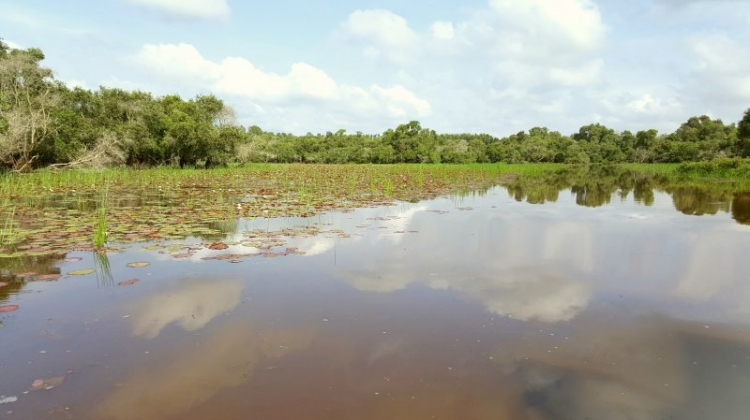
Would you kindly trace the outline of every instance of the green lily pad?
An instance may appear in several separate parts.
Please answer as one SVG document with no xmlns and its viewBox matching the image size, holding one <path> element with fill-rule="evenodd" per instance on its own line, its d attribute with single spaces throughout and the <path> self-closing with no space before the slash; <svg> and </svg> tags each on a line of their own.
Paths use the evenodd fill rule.
<svg viewBox="0 0 750 420">
<path fill-rule="evenodd" d="M 128 263 L 127 266 L 133 268 L 137 268 L 149 266 L 151 264 L 148 262 L 135 262 L 131 263 Z"/>
<path fill-rule="evenodd" d="M 79 276 L 91 274 L 95 272 L 95 270 L 93 269 L 79 269 L 81 270 L 76 270 L 68 272 L 67 275 Z"/>
</svg>

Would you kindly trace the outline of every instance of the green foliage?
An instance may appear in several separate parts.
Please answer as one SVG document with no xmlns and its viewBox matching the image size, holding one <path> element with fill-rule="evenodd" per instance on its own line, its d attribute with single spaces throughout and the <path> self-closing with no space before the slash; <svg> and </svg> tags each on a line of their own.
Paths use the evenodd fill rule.
<svg viewBox="0 0 750 420">
<path fill-rule="evenodd" d="M 704 162 L 697 162 L 683 163 L 676 168 L 676 173 L 685 176 L 694 176 L 718 178 L 750 179 L 750 159 L 736 158 L 730 159 L 720 159 Z"/>
<path fill-rule="evenodd" d="M 21 170 L 51 166 L 114 166 L 124 164 L 133 167 L 171 165 L 183 167 L 212 167 L 235 163 L 376 163 L 463 164 L 486 163 L 563 163 L 577 165 L 612 163 L 664 163 L 703 162 L 718 158 L 750 157 L 750 108 L 736 126 L 705 116 L 690 118 L 673 133 L 660 135 L 656 130 L 618 132 L 601 124 L 586 124 L 570 136 L 539 126 L 500 139 L 487 134 L 439 134 L 414 120 L 379 134 L 348 133 L 344 130 L 319 134 L 296 135 L 267 132 L 256 125 L 245 128 L 236 124 L 233 111 L 214 95 L 202 95 L 186 100 L 174 94 L 156 98 L 149 93 L 101 87 L 97 90 L 71 89 L 54 80 L 52 71 L 41 66 L 44 55 L 39 49 L 14 50 L 0 40 L 0 170 Z"/>
</svg>

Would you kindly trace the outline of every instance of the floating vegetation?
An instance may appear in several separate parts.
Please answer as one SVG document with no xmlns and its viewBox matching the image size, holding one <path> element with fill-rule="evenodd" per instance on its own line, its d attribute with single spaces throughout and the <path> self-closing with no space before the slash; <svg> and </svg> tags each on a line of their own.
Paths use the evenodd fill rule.
<svg viewBox="0 0 750 420">
<path fill-rule="evenodd" d="M 139 282 L 141 280 L 137 279 L 131 279 L 129 280 L 123 281 L 118 283 L 118 286 L 124 286 L 133 285 Z"/>
<path fill-rule="evenodd" d="M 396 200 L 413 201 L 450 193 L 467 194 L 479 189 L 486 189 L 510 177 L 510 172 L 522 167 L 505 165 L 436 165 L 425 167 L 414 165 L 252 165 L 247 167 L 204 171 L 184 171 L 168 168 L 130 170 L 40 172 L 0 176 L 0 224 L 0 258 L 33 256 L 74 251 L 91 251 L 111 245 L 141 242 L 181 240 L 192 237 L 219 242 L 236 230 L 239 219 L 291 217 L 309 217 L 325 212 L 392 204 Z"/>
<path fill-rule="evenodd" d="M 148 266 L 151 264 L 148 262 L 132 262 L 134 263 L 129 263 L 128 262 L 127 267 L 134 268 L 139 268 Z"/>
<path fill-rule="evenodd" d="M 96 272 L 96 270 L 92 269 L 79 269 L 81 270 L 76 270 L 68 272 L 67 275 L 74 276 L 81 276 L 91 274 Z"/>
</svg>

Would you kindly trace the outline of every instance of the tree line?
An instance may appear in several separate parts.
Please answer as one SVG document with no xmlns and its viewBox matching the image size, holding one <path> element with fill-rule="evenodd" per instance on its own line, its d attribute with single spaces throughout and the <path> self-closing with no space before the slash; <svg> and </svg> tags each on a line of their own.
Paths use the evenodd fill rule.
<svg viewBox="0 0 750 420">
<path fill-rule="evenodd" d="M 216 165 L 234 162 L 317 163 L 521 163 L 551 162 L 575 164 L 633 162 L 699 162 L 719 158 L 750 157 L 750 108 L 739 123 L 727 123 L 703 115 L 690 118 L 674 132 L 666 134 L 651 130 L 617 132 L 600 124 L 588 124 L 569 136 L 539 126 L 502 138 L 484 134 L 439 134 L 415 121 L 400 125 L 381 134 L 348 133 L 344 130 L 319 134 L 296 135 L 268 132 L 257 126 L 243 127 L 237 123 L 232 109 L 214 95 L 202 95 L 186 100 L 176 95 L 156 96 L 146 92 L 101 87 L 96 90 L 69 87 L 55 79 L 52 71 L 42 66 L 44 55 L 40 49 L 12 49 L 0 39 L 0 168 L 18 170 L 45 167 L 124 165 L 133 166 L 178 165 Z"/>
</svg>

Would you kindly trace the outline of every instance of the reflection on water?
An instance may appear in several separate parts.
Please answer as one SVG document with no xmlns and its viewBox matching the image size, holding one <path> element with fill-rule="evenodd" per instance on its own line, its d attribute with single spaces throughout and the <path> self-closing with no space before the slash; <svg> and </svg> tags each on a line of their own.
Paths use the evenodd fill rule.
<svg viewBox="0 0 750 420">
<path fill-rule="evenodd" d="M 741 419 L 748 404 L 743 396 L 750 390 L 750 369 L 740 370 L 738 363 L 747 362 L 747 353 L 750 348 L 750 336 L 738 336 L 733 329 L 724 327 L 708 329 L 703 325 L 656 317 L 640 319 L 635 325 L 615 320 L 588 319 L 582 321 L 571 337 L 541 336 L 498 348 L 493 357 L 508 376 L 517 378 L 528 386 L 523 397 L 529 407 L 542 418 L 567 419 L 589 418 L 594 419 L 649 419 L 672 418 L 691 419 L 720 418 Z M 742 388 L 738 390 L 733 387 L 740 384 Z"/>
<path fill-rule="evenodd" d="M 96 418 L 118 420 L 164 419 L 183 414 L 210 400 L 223 390 L 241 385 L 249 380 L 258 363 L 265 359 L 281 358 L 292 352 L 301 350 L 308 346 L 314 334 L 314 329 L 257 331 L 242 321 L 233 324 L 223 325 L 206 335 L 202 341 L 187 348 L 178 347 L 171 350 L 169 357 L 156 363 L 142 366 L 124 378 L 124 382 L 108 395 L 96 410 Z M 197 327 L 194 323 L 185 328 L 191 331 Z"/>
<path fill-rule="evenodd" d="M 149 267 L 134 269 L 125 264 L 144 259 L 142 247 L 132 247 L 98 262 L 88 253 L 77 263 L 60 262 L 64 256 L 4 264 L 10 272 L 66 273 L 73 268 L 97 267 L 111 285 L 137 276 L 142 281 L 125 287 L 97 287 L 97 277 L 64 277 L 56 282 L 32 282 L 3 274 L 0 301 L 20 304 L 19 311 L 0 315 L 0 395 L 19 397 L 0 410 L 0 419 L 61 417 L 110 420 L 285 419 L 494 419 L 535 420 L 622 419 L 745 420 L 750 409 L 750 335 L 749 230 L 750 194 L 725 186 L 678 186 L 651 175 L 601 169 L 596 174 L 562 173 L 524 180 L 477 195 L 322 215 L 313 220 L 235 221 L 241 231 L 276 230 L 305 223 L 311 233 L 285 238 L 285 245 L 305 252 L 278 258 L 251 257 L 235 264 L 212 258 L 212 250 L 201 249 L 188 261 L 157 253 Z M 63 375 L 64 381 L 54 389 L 29 390 L 34 381 Z M 240 230 L 223 253 L 246 252 Z"/>
<path fill-rule="evenodd" d="M 170 290 L 156 293 L 133 306 L 133 335 L 150 339 L 156 338 L 166 326 L 172 323 L 176 323 L 186 331 L 195 331 L 201 329 L 217 316 L 232 310 L 240 303 L 243 284 L 239 281 L 228 280 L 210 281 L 187 281 Z"/>
<path fill-rule="evenodd" d="M 680 183 L 663 176 L 632 171 L 617 167 L 593 167 L 591 168 L 571 168 L 534 177 L 519 177 L 506 187 L 511 195 L 518 201 L 525 201 L 531 204 L 543 204 L 547 202 L 558 202 L 561 192 L 568 189 L 573 194 L 577 205 L 588 207 L 600 207 L 610 204 L 613 198 L 625 199 L 632 193 L 634 202 L 649 206 L 654 204 L 655 191 L 666 192 L 672 196 L 675 209 L 684 214 L 700 216 L 717 214 L 718 212 L 731 213 L 737 222 L 743 224 L 750 224 L 750 193 L 732 183 L 713 183 L 695 184 L 688 182 Z"/>
</svg>

